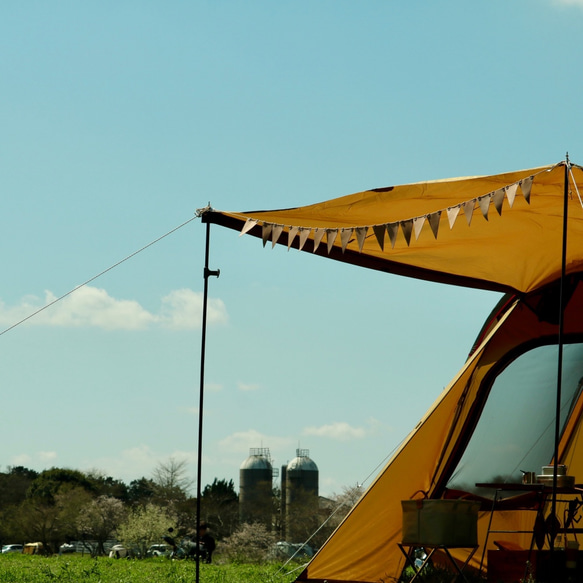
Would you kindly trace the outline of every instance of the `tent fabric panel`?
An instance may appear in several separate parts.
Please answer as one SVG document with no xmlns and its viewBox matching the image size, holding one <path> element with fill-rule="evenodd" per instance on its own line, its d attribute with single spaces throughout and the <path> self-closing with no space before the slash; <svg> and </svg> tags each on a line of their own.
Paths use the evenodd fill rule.
<svg viewBox="0 0 583 583">
<path fill-rule="evenodd" d="M 389 575 L 397 578 L 403 566 L 403 558 L 397 546 L 401 535 L 401 500 L 413 497 L 418 490 L 424 491 L 430 498 L 441 497 L 448 493 L 443 489 L 473 430 L 471 416 L 487 397 L 488 389 L 484 383 L 494 366 L 504 366 L 504 357 L 510 352 L 539 338 L 547 342 L 556 342 L 557 325 L 540 318 L 545 312 L 542 294 L 535 294 L 510 306 L 493 327 L 456 377 L 388 464 L 352 511 L 306 568 L 301 580 L 313 582 L 320 580 L 354 581 L 371 583 Z M 579 420 L 583 409 L 582 395 L 565 430 L 565 452 L 561 457 L 561 463 L 572 464 L 576 475 L 583 475 L 583 455 L 576 448 L 581 445 Z M 531 509 L 497 512 L 493 516 L 493 530 L 530 530 L 536 514 Z M 583 285 L 579 284 L 566 308 L 566 335 L 583 335 L 583 310 L 579 309 L 583 302 Z M 490 514 L 483 511 L 478 520 L 479 542 L 483 544 Z M 514 534 L 509 538 L 527 549 L 530 543 L 530 535 Z M 474 567 L 480 567 L 481 549 L 469 563 Z M 462 559 L 464 551 L 452 549 L 452 556 Z M 494 537 L 489 537 L 488 550 L 494 550 Z"/>
<path fill-rule="evenodd" d="M 557 278 L 560 272 L 565 163 L 492 176 L 463 178 L 404 185 L 366 191 L 311 205 L 289 209 L 240 213 L 209 210 L 203 214 L 203 220 L 242 230 L 247 221 L 258 221 L 248 233 L 264 238 L 264 226 L 274 225 L 283 226 L 283 233 L 288 233 L 292 227 L 310 231 L 309 240 L 313 243 L 316 229 L 337 231 L 353 229 L 352 237 L 336 237 L 329 253 L 330 258 L 380 270 L 435 281 L 501 291 L 528 292 L 541 287 Z M 571 169 L 575 184 L 570 180 L 568 272 L 572 273 L 583 269 L 583 214 L 579 200 L 575 195 L 576 185 L 583 184 L 583 170 L 574 165 Z M 469 226 L 460 214 L 451 229 L 447 223 L 448 210 L 469 203 L 473 206 L 473 218 Z M 397 225 L 397 234 L 394 246 L 389 240 L 388 231 L 381 249 L 377 227 L 388 227 Z M 403 224 L 430 218 L 417 237 L 405 233 Z M 519 193 L 532 176 L 528 200 L 522 194 L 514 197 L 510 208 L 509 187 L 514 185 Z M 368 230 L 362 246 L 355 233 L 356 228 Z M 500 207 L 493 208 L 502 190 L 506 193 L 506 199 Z M 289 245 L 287 235 L 281 235 L 277 243 Z M 329 256 L 324 244 L 317 249 L 318 254 Z M 441 225 L 436 239 L 435 234 L 437 212 Z M 487 220 L 482 215 L 481 206 L 489 210 Z M 303 247 L 303 251 L 314 252 L 313 244 Z M 291 246 L 298 246 L 297 236 Z"/>
<path fill-rule="evenodd" d="M 354 581 L 372 583 L 387 577 L 398 577 L 404 565 L 404 559 L 397 545 L 401 540 L 402 515 L 401 500 L 423 497 L 431 492 L 434 486 L 432 479 L 445 443 L 449 441 L 451 425 L 460 420 L 457 411 L 466 385 L 482 352 L 477 351 L 449 388 L 444 390 L 436 402 L 389 462 L 361 499 L 311 562 L 298 580 L 314 582 L 321 579 L 348 582 Z"/>
<path fill-rule="evenodd" d="M 483 349 L 479 364 L 475 369 L 468 387 L 468 399 L 477 404 L 486 400 L 488 388 L 485 380 L 494 366 L 499 368 L 504 366 L 508 354 L 519 347 L 541 342 L 557 342 L 558 325 L 540 319 L 543 312 L 541 294 L 535 293 L 524 301 L 517 303 L 498 325 Z M 583 412 L 583 394 L 580 394 L 561 438 L 559 463 L 565 463 L 569 468 L 569 475 L 583 476 L 583 448 L 581 420 Z M 436 489 L 431 494 L 441 494 L 441 489 L 455 468 L 457 457 L 454 450 L 463 448 L 471 435 L 473 428 L 467 426 L 451 440 L 448 448 L 443 453 L 443 458 L 447 463 L 437 468 Z M 492 518 L 492 530 L 530 530 L 534 522 L 535 514 L 532 508 L 507 512 L 495 512 Z M 583 303 L 583 284 L 579 283 L 565 310 L 565 338 L 581 338 L 583 332 L 583 312 L 580 308 Z M 480 545 L 484 542 L 490 513 L 480 514 L 478 524 Z M 517 533 L 503 538 L 512 540 L 525 548 L 529 548 L 531 541 L 531 535 Z M 494 550 L 493 542 L 495 538 L 489 537 L 488 550 Z M 479 565 L 475 555 L 470 564 L 475 567 Z M 452 555 L 460 559 L 460 554 L 454 549 Z M 555 391 L 556 387 L 552 386 L 548 390 Z"/>
</svg>

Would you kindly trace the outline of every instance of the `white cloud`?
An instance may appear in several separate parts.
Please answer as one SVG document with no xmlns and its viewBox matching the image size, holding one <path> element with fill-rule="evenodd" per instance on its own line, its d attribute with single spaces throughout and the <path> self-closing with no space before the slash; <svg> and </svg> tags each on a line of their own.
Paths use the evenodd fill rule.
<svg viewBox="0 0 583 583">
<path fill-rule="evenodd" d="M 41 451 L 37 453 L 37 456 L 41 461 L 46 462 L 50 462 L 56 459 L 58 457 L 57 456 L 56 452 L 52 451 Z"/>
<path fill-rule="evenodd" d="M 354 439 L 361 439 L 365 437 L 366 431 L 362 428 L 353 427 L 345 422 L 336 422 L 331 424 L 323 425 L 318 427 L 312 426 L 304 428 L 303 435 L 307 435 L 327 438 L 339 441 L 348 441 Z"/>
<path fill-rule="evenodd" d="M 55 304 L 38 315 L 41 324 L 65 327 L 96 327 L 106 329 L 143 329 L 155 321 L 155 317 L 133 300 L 119 300 L 112 297 L 103 289 L 85 286 L 61 301 Z M 55 296 L 50 292 L 46 292 L 46 304 L 56 300 Z"/>
<path fill-rule="evenodd" d="M 245 383 L 241 381 L 237 381 L 237 388 L 241 391 L 247 392 L 252 391 L 258 390 L 260 387 L 260 385 L 252 383 Z"/>
<path fill-rule="evenodd" d="M 109 295 L 105 289 L 88 286 L 83 286 L 58 302 L 56 296 L 50 291 L 45 292 L 44 302 L 33 296 L 26 296 L 18 305 L 8 306 L 0 301 L 0 326 L 11 326 L 36 313 L 33 317 L 27 320 L 27 324 L 60 327 L 92 327 L 110 330 L 116 329 L 137 330 L 155 326 L 160 326 L 171 329 L 193 329 L 200 328 L 202 320 L 202 294 L 188 289 L 175 290 L 162 299 L 160 313 L 156 314 L 145 309 L 136 300 L 117 299 Z M 207 324 L 223 324 L 229 321 L 225 305 L 220 299 L 209 299 L 207 307 Z"/>
<path fill-rule="evenodd" d="M 191 329 L 200 328 L 202 324 L 202 316 L 203 294 L 189 289 L 181 289 L 173 291 L 162 299 L 161 321 L 164 326 L 175 329 Z M 226 323 L 228 318 L 225 306 L 222 300 L 208 298 L 207 305 L 207 323 L 213 323 L 222 324 Z"/>
<path fill-rule="evenodd" d="M 395 430 L 390 426 L 373 417 L 371 417 L 366 421 L 367 425 L 367 435 L 378 435 L 382 433 L 391 433 Z"/>
</svg>

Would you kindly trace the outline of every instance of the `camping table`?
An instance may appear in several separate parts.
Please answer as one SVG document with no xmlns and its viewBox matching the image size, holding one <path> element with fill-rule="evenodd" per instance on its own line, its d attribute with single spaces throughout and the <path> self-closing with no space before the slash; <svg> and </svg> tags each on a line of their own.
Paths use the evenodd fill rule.
<svg viewBox="0 0 583 583">
<path fill-rule="evenodd" d="M 482 569 L 484 558 L 490 533 L 503 533 L 524 534 L 531 533 L 532 537 L 529 551 L 532 550 L 536 534 L 535 529 L 526 531 L 508 530 L 504 531 L 498 530 L 491 530 L 491 526 L 494 512 L 497 508 L 499 501 L 499 495 L 501 491 L 512 492 L 533 493 L 536 495 L 531 508 L 537 512 L 537 517 L 544 521 L 544 506 L 546 501 L 553 492 L 552 486 L 539 483 L 524 484 L 520 483 L 475 483 L 476 487 L 496 490 L 492 503 L 487 532 L 480 563 L 480 572 Z M 583 485 L 576 485 L 573 487 L 556 487 L 556 493 L 562 495 L 579 496 L 583 504 Z M 560 527 L 558 533 L 582 533 L 583 529 Z M 508 505 L 503 510 L 512 510 L 512 506 Z"/>
<path fill-rule="evenodd" d="M 443 551 L 456 570 L 461 578 L 468 583 L 468 581 L 463 572 L 465 568 L 477 550 L 478 546 L 472 547 L 456 547 L 440 545 L 432 547 L 428 545 L 414 544 L 416 545 L 406 545 L 402 543 L 398 543 L 399 548 L 405 557 L 406 561 L 412 568 L 415 574 L 410 580 L 409 583 L 413 583 L 418 577 L 422 577 L 422 570 L 429 562 L 433 554 L 437 551 Z M 425 558 L 420 566 L 415 565 L 415 561 L 411 556 L 411 547 L 423 546 L 429 549 L 429 553 L 427 553 Z M 470 553 L 461 567 L 448 550 L 452 548 L 470 548 Z M 458 575 L 455 575 L 453 580 L 455 581 Z M 405 547 L 409 547 L 409 551 L 405 550 Z"/>
</svg>

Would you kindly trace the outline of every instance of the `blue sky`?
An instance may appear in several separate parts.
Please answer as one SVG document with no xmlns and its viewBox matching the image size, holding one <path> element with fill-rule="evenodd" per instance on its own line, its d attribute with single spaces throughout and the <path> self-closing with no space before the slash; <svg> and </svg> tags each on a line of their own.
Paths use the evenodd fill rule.
<svg viewBox="0 0 583 583">
<path fill-rule="evenodd" d="M 559 162 L 568 151 L 572 162 L 583 164 L 580 62 L 583 2 L 550 0 L 468 2 L 332 2 L 200 1 L 8 2 L 0 5 L 0 202 L 0 327 L 2 331 L 182 224 L 186 225 L 0 337 L 0 443 L 0 469 L 19 464 L 39 470 L 54 466 L 100 471 L 127 481 L 151 474 L 156 464 L 172 456 L 187 459 L 195 477 L 200 363 L 200 318 L 205 227 L 193 215 L 206 204 L 225 211 L 279 208 L 307 204 L 370 188 L 456 176 L 495 173 Z M 216 227 L 211 231 L 211 268 L 221 270 L 220 279 L 211 279 L 206 371 L 203 485 L 217 478 L 238 480 L 238 471 L 250 448 L 268 447 L 277 467 L 294 458 L 296 448 L 308 449 L 320 470 L 320 491 L 327 495 L 372 479 L 391 450 L 405 437 L 461 367 L 480 326 L 498 299 L 496 294 L 425 283 L 367 271 L 283 248 L 263 249 L 259 240 Z"/>
</svg>

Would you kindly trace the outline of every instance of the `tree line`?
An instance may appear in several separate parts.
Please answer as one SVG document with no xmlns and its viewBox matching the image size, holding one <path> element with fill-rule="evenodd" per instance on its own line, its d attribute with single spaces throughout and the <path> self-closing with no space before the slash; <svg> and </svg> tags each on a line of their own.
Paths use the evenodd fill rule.
<svg viewBox="0 0 583 583">
<path fill-rule="evenodd" d="M 132 480 L 129 484 L 96 471 L 84 472 L 72 469 L 55 467 L 40 472 L 21 466 L 8 467 L 6 471 L 0 471 L 0 544 L 40 542 L 45 553 L 58 553 L 62 544 L 74 541 L 92 541 L 86 548 L 93 554 L 104 554 L 106 541 L 114 539 L 143 556 L 150 545 L 161 543 L 169 528 L 173 529 L 174 536 L 195 536 L 197 500 L 190 494 L 193 484 L 188 475 L 186 462 L 171 458 L 156 466 L 151 476 Z M 201 520 L 210 523 L 212 534 L 224 549 L 237 559 L 240 552 L 249 553 L 252 537 L 257 538 L 254 542 L 262 552 L 281 537 L 281 492 L 275 487 L 270 512 L 272 519 L 260 525 L 239 524 L 239 499 L 232 480 L 214 478 L 212 483 L 205 486 L 201 492 Z M 310 505 L 292 518 L 306 528 L 301 541 L 310 540 L 311 547 L 318 549 L 362 494 L 358 487 L 346 487 L 343 492 L 323 502 L 315 515 Z"/>
<path fill-rule="evenodd" d="M 92 552 L 103 553 L 105 541 L 115 538 L 142 551 L 145 545 L 159 543 L 170 527 L 183 536 L 194 533 L 196 522 L 196 498 L 190 495 L 191 481 L 187 476 L 186 462 L 171 459 L 156 466 L 151 478 L 142 477 L 127 484 L 121 480 L 103 474 L 56 467 L 40 472 L 21 466 L 8 467 L 6 471 L 0 473 L 0 540 L 1 544 L 40 542 L 47 553 L 56 553 L 63 543 L 71 541 L 91 541 L 97 544 L 97 548 L 91 546 Z M 238 526 L 238 498 L 233 482 L 215 478 L 212 484 L 208 484 L 201 493 L 201 519 L 213 524 L 213 535 L 219 540 L 231 535 Z"/>
</svg>

